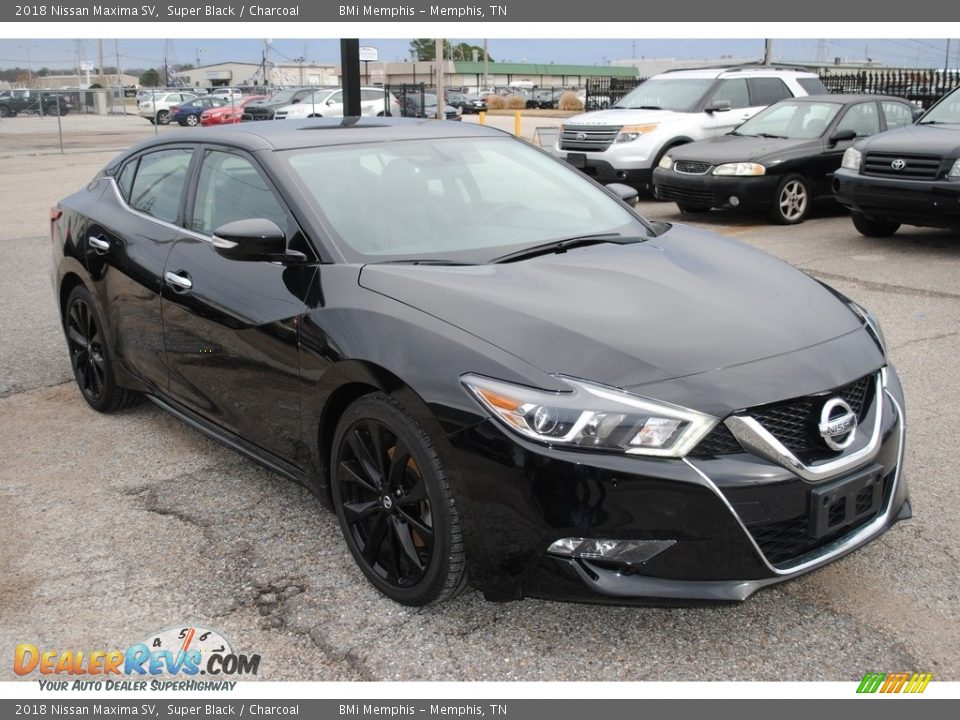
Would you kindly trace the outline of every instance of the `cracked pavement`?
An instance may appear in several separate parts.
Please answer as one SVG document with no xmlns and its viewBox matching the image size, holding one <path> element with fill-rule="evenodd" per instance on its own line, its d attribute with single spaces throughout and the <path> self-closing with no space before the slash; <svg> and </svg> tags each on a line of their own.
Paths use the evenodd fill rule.
<svg viewBox="0 0 960 720">
<path fill-rule="evenodd" d="M 261 653 L 260 680 L 696 680 L 856 680 L 868 671 L 932 671 L 937 679 L 960 681 L 960 566 L 958 470 L 951 459 L 960 432 L 960 241 L 951 233 L 910 228 L 883 240 L 861 238 L 841 212 L 828 209 L 803 225 L 785 228 L 761 225 L 755 217 L 717 212 L 697 217 L 697 223 L 755 245 L 833 284 L 879 316 L 906 390 L 909 424 L 906 472 L 912 487 L 915 517 L 849 557 L 795 581 L 761 591 L 743 604 L 700 608 L 621 608 L 543 602 L 487 603 L 474 590 L 445 605 L 419 610 L 401 607 L 379 596 L 353 564 L 335 521 L 308 492 L 200 435 L 150 404 L 105 417 L 88 409 L 72 382 L 49 279 L 47 210 L 57 199 L 85 183 L 110 154 L 7 158 L 0 182 L 0 244 L 6 272 L 0 275 L 0 471 L 0 656 L 9 657 L 16 642 L 30 642 L 51 648 L 122 648 L 161 628 L 196 622 L 221 631 L 239 652 Z M 681 221 L 672 204 L 643 202 L 640 210 L 651 217 Z M 10 663 L 0 663 L 0 680 L 14 679 Z"/>
</svg>

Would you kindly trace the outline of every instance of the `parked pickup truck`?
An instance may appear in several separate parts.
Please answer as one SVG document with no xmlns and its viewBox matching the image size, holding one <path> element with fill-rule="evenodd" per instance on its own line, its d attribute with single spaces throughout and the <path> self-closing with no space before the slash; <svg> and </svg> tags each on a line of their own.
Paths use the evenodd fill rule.
<svg viewBox="0 0 960 720">
<path fill-rule="evenodd" d="M 0 94 L 0 117 L 13 117 L 21 113 L 37 113 L 41 111 L 45 115 L 65 115 L 73 108 L 68 96 L 60 93 L 46 91 L 41 94 L 39 91 L 31 89 L 14 89 Z"/>
</svg>

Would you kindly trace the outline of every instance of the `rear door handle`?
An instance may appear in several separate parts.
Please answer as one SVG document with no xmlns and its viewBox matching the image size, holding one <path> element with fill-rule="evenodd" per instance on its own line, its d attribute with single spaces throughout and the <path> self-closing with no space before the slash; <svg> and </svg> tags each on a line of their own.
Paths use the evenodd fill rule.
<svg viewBox="0 0 960 720">
<path fill-rule="evenodd" d="M 88 242 L 89 244 L 97 254 L 101 255 L 107 253 L 110 248 L 110 243 L 101 236 L 88 236 Z"/>
<path fill-rule="evenodd" d="M 172 287 L 176 291 L 182 292 L 192 288 L 192 281 L 186 273 L 180 274 L 168 271 L 164 276 L 166 283 Z"/>
</svg>

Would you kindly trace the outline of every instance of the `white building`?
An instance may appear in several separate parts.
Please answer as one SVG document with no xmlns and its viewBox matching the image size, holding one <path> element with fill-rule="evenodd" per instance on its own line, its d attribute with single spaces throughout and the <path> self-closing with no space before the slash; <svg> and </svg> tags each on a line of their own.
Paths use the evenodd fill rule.
<svg viewBox="0 0 960 720">
<path fill-rule="evenodd" d="M 237 62 L 225 62 L 187 69 L 171 75 L 171 82 L 177 80 L 185 86 L 203 88 L 234 86 L 284 86 L 337 85 L 339 81 L 336 64 L 281 64 L 269 63 L 266 67 L 261 63 Z"/>
</svg>

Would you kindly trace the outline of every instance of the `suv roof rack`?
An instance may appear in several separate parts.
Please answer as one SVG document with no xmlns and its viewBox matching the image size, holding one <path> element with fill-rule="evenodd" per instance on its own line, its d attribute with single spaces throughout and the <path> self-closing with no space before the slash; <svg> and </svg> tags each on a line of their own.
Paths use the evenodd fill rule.
<svg viewBox="0 0 960 720">
<path fill-rule="evenodd" d="M 778 64 L 766 64 L 759 62 L 744 63 L 736 65 L 722 66 L 710 66 L 696 67 L 674 68 L 663 71 L 663 74 L 686 71 L 717 70 L 721 72 L 734 72 L 757 69 L 762 69 L 779 70 L 783 71 L 790 70 L 801 72 L 811 72 L 808 68 L 801 66 Z"/>
</svg>

